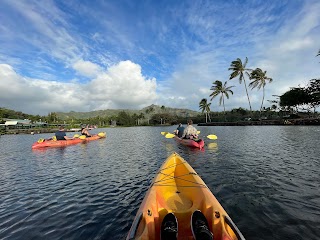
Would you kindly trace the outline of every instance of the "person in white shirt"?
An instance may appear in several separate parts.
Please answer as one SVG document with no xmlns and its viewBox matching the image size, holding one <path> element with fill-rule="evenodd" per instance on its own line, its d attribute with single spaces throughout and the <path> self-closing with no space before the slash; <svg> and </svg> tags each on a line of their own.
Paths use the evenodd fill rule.
<svg viewBox="0 0 320 240">
<path fill-rule="evenodd" d="M 182 137 L 181 135 L 181 139 L 185 138 L 188 139 L 197 139 L 198 137 L 197 130 L 196 128 L 192 126 L 193 122 L 190 118 L 187 123 L 187 127 L 185 128 Z"/>
</svg>

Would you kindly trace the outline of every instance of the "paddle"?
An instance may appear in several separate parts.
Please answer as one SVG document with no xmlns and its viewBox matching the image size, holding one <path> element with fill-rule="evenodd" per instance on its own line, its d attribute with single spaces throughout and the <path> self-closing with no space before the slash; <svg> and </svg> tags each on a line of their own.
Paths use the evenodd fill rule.
<svg viewBox="0 0 320 240">
<path fill-rule="evenodd" d="M 80 137 L 79 135 L 79 139 L 84 140 L 86 139 L 86 136 L 85 135 L 81 135 Z"/>
<path fill-rule="evenodd" d="M 52 137 L 47 139 L 41 138 L 36 142 L 41 143 L 45 141 L 50 141 L 50 140 L 54 141 L 58 140 L 56 138 L 56 136 L 54 136 Z"/>
<path fill-rule="evenodd" d="M 209 139 L 216 140 L 217 138 L 217 136 L 213 134 L 212 135 L 208 135 L 207 138 Z"/>
<path fill-rule="evenodd" d="M 213 134 L 209 135 L 208 134 L 207 138 L 212 140 L 216 140 L 217 138 L 217 136 Z M 164 135 L 166 136 L 164 137 L 169 138 L 174 138 L 176 135 L 169 133 L 168 133 Z"/>
<path fill-rule="evenodd" d="M 162 135 L 165 135 L 169 133 L 170 132 L 161 132 Z M 200 131 L 197 131 L 198 136 L 200 133 Z"/>
</svg>

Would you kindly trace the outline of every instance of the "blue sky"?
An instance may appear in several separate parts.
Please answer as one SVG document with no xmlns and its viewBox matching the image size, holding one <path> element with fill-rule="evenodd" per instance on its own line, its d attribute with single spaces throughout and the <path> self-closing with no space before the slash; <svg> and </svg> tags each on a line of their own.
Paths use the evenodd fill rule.
<svg viewBox="0 0 320 240">
<path fill-rule="evenodd" d="M 272 83 L 266 85 L 266 100 L 273 100 L 272 95 L 281 95 L 292 87 L 305 86 L 311 78 L 319 78 L 320 57 L 315 57 L 320 48 L 320 2 L 316 0 L 270 0 L 266 1 L 252 0 L 243 1 L 205 0 L 155 0 L 121 0 L 63 1 L 1 0 L 0 8 L 0 106 L 32 114 L 46 115 L 54 111 L 89 111 L 103 109 L 139 109 L 154 104 L 163 105 L 167 107 L 187 108 L 198 111 L 200 99 L 205 98 L 210 99 L 210 88 L 215 80 L 227 81 L 231 72 L 227 70 L 235 58 L 249 59 L 247 67 L 252 68 L 261 67 L 273 79 Z M 227 110 L 240 107 L 249 108 L 244 86 L 235 79 L 228 82 L 229 86 L 233 85 L 234 94 L 225 102 Z M 262 91 L 249 90 L 250 98 L 253 108 L 259 110 L 262 98 Z M 211 111 L 222 111 L 217 98 L 212 100 Z M 271 105 L 265 100 L 266 107 Z"/>
</svg>

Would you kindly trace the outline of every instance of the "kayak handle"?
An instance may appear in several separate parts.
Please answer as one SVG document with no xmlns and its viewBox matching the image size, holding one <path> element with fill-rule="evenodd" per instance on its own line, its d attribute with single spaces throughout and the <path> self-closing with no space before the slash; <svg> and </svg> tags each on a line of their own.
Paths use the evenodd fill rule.
<svg viewBox="0 0 320 240">
<path fill-rule="evenodd" d="M 135 238 L 136 232 L 140 222 L 142 218 L 143 214 L 141 211 L 138 216 L 135 219 L 133 223 L 128 236 L 128 240 L 134 240 Z"/>
<path fill-rule="evenodd" d="M 242 234 L 238 228 L 235 224 L 231 219 L 229 216 L 224 216 L 225 220 L 225 221 L 231 228 L 234 232 L 238 239 L 243 240 L 245 240 L 244 236 Z"/>
</svg>

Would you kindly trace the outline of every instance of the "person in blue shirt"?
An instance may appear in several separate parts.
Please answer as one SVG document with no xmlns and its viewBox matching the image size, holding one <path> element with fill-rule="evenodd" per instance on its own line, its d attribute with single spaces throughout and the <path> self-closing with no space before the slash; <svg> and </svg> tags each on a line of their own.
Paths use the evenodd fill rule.
<svg viewBox="0 0 320 240">
<path fill-rule="evenodd" d="M 59 132 L 58 130 L 55 134 L 57 140 L 69 140 L 74 138 L 67 137 L 63 126 L 60 126 L 59 128 Z"/>
<path fill-rule="evenodd" d="M 179 123 L 178 127 L 175 131 L 175 133 L 180 139 L 182 136 L 185 128 L 183 127 L 181 123 Z"/>
</svg>

